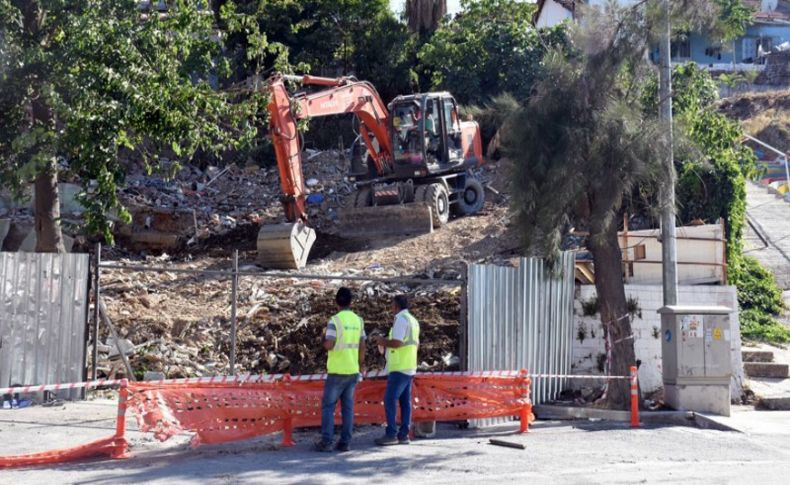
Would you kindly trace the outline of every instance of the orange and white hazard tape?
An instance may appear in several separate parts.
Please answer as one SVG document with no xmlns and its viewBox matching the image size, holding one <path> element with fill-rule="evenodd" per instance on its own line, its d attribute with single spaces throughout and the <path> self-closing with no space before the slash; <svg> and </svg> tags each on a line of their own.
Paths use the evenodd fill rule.
<svg viewBox="0 0 790 485">
<path fill-rule="evenodd" d="M 238 376 L 218 376 L 155 380 L 144 381 L 148 385 L 167 384 L 214 384 L 237 383 L 242 384 L 249 383 L 279 381 L 287 378 L 296 381 L 326 380 L 327 374 L 315 374 L 292 376 L 285 374 L 245 374 Z M 0 388 L 0 394 L 15 393 L 28 393 L 67 390 L 81 388 L 90 388 L 104 386 L 118 386 L 123 381 L 120 379 L 100 379 L 100 380 L 70 383 L 20 386 Z M 521 374 L 520 371 L 503 370 L 495 371 L 419 372 L 419 376 L 467 376 L 490 377 L 510 377 Z M 388 373 L 382 370 L 363 372 L 363 378 L 385 377 Z"/>
</svg>

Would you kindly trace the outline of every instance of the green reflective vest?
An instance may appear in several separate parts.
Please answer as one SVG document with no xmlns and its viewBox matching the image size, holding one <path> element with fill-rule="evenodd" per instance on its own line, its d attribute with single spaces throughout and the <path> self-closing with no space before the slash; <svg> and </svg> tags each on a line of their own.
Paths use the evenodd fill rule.
<svg viewBox="0 0 790 485">
<path fill-rule="evenodd" d="M 388 353 L 387 368 L 389 372 L 417 371 L 417 353 L 418 349 L 420 328 L 417 320 L 410 312 L 405 312 L 404 314 L 410 324 L 409 330 L 402 345 L 397 348 L 389 348 Z M 393 328 L 389 333 L 389 338 L 392 339 Z"/>
<path fill-rule="evenodd" d="M 349 310 L 343 310 L 332 317 L 331 321 L 334 323 L 336 330 L 336 338 L 334 348 L 328 351 L 327 370 L 328 374 L 336 374 L 347 375 L 359 373 L 359 366 L 358 353 L 363 327 L 362 319 L 353 312 Z"/>
</svg>

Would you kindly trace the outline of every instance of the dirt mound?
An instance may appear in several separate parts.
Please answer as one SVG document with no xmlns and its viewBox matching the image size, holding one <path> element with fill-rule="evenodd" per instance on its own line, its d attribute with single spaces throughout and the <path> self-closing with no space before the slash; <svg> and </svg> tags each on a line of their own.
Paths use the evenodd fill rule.
<svg viewBox="0 0 790 485">
<path fill-rule="evenodd" d="M 790 90 L 784 90 L 759 93 L 750 93 L 734 97 L 721 100 L 719 104 L 719 111 L 731 118 L 739 120 L 749 120 L 768 110 L 790 111 Z"/>
<path fill-rule="evenodd" d="M 230 331 L 230 280 L 203 275 L 187 276 L 174 273 L 136 273 L 108 270 L 103 278 L 103 291 L 110 316 L 124 338 L 134 346 L 129 360 L 140 377 L 145 371 L 161 371 L 168 377 L 222 374 L 229 372 Z M 238 307 L 237 372 L 288 372 L 295 374 L 324 372 L 326 355 L 321 346 L 321 336 L 328 321 L 336 311 L 334 296 L 341 283 L 336 281 L 282 279 L 242 277 L 239 286 Z M 457 363 L 460 304 L 460 287 L 446 289 L 366 283 L 351 285 L 357 297 L 352 307 L 364 319 L 367 333 L 387 334 L 392 320 L 390 302 L 394 294 L 404 292 L 411 296 L 413 312 L 422 323 L 420 359 L 425 369 L 448 369 Z M 383 368 L 384 360 L 375 348 L 370 348 L 368 362 L 371 369 Z M 173 268 L 214 269 L 206 260 L 199 263 L 178 263 Z M 120 360 L 102 362 L 103 373 L 108 375 L 120 369 Z"/>
<path fill-rule="evenodd" d="M 487 186 L 484 210 L 473 216 L 456 218 L 434 232 L 416 237 L 392 238 L 361 242 L 342 238 L 323 228 L 332 225 L 332 209 L 347 189 L 339 170 L 320 168 L 322 161 L 312 164 L 321 173 L 307 171 L 314 180 L 312 193 L 324 196 L 324 201 L 311 207 L 321 235 L 305 271 L 312 274 L 460 279 L 468 263 L 486 262 L 506 264 L 520 252 L 519 236 L 510 223 L 506 162 L 487 164 L 478 174 Z M 150 370 L 162 372 L 168 377 L 226 374 L 229 370 L 230 328 L 230 279 L 225 276 L 103 270 L 102 289 L 110 317 L 133 350 L 129 358 L 138 376 Z M 122 250 L 106 249 L 102 259 L 177 269 L 230 270 L 232 249 L 240 250 L 241 269 L 260 271 L 255 265 L 254 239 L 259 224 L 281 217 L 276 173 L 264 170 L 231 168 L 207 187 L 196 187 L 201 194 L 184 192 L 184 187 L 195 182 L 194 172 L 166 190 L 138 190 L 137 203 L 163 205 L 164 194 L 204 214 L 198 218 L 198 230 L 208 226 L 209 233 L 179 252 L 155 257 Z M 336 311 L 333 298 L 342 281 L 310 280 L 244 276 L 240 279 L 238 295 L 237 372 L 289 372 L 293 374 L 323 372 L 326 356 L 319 339 L 331 315 Z M 449 289 L 415 286 L 405 287 L 372 283 L 351 285 L 359 296 L 353 307 L 365 319 L 367 333 L 388 331 L 392 318 L 389 307 L 393 294 L 406 291 L 414 300 L 413 311 L 422 324 L 420 359 L 425 369 L 445 370 L 457 366 L 460 286 Z M 104 376 L 121 370 L 120 361 L 103 359 L 100 366 Z M 384 361 L 377 349 L 369 349 L 369 368 L 382 368 Z"/>
</svg>

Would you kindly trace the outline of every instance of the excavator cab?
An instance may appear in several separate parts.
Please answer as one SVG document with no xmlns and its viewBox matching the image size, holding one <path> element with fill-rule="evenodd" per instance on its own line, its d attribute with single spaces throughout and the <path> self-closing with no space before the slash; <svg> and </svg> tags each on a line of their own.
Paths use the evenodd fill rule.
<svg viewBox="0 0 790 485">
<path fill-rule="evenodd" d="M 391 132 L 394 160 L 394 169 L 396 177 L 424 177 L 478 166 L 483 161 L 475 149 L 475 136 L 479 137 L 477 125 L 471 122 L 467 131 L 473 136 L 464 144 L 464 127 L 460 120 L 456 100 L 447 92 L 417 94 L 397 97 L 390 103 L 391 121 Z"/>
</svg>

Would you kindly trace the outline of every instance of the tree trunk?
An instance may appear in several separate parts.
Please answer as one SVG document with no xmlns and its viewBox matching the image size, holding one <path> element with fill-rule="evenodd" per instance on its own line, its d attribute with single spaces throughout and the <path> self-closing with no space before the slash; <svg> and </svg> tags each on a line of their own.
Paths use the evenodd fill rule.
<svg viewBox="0 0 790 485">
<path fill-rule="evenodd" d="M 608 347 L 611 351 L 611 362 L 608 362 L 610 375 L 629 376 L 630 366 L 635 365 L 635 355 L 630 318 L 627 307 L 622 270 L 622 257 L 618 239 L 618 226 L 611 222 L 603 233 L 591 234 L 590 247 L 594 260 L 595 270 L 595 284 L 599 309 Z M 624 379 L 615 379 L 608 382 L 606 404 L 613 409 L 627 409 L 630 398 L 630 382 Z"/>
<path fill-rule="evenodd" d="M 57 171 L 53 165 L 49 169 L 41 171 L 37 176 L 34 183 L 35 197 L 35 227 L 37 240 L 35 252 L 65 252 L 60 222 L 60 206 L 58 188 Z"/>
<path fill-rule="evenodd" d="M 34 203 L 36 242 L 36 252 L 65 252 L 60 224 L 60 207 L 58 187 L 57 165 L 55 161 L 54 152 L 46 165 L 37 167 L 37 174 L 34 181 Z M 29 88 L 33 93 L 29 108 L 31 129 L 42 128 L 49 131 L 54 129 L 54 119 L 51 107 L 42 93 L 41 83 L 34 83 Z M 37 38 L 46 19 L 46 9 L 42 8 L 38 1 L 28 1 L 21 4 L 20 9 L 23 15 L 23 24 L 27 34 L 38 42 L 43 44 L 44 40 Z M 41 146 L 37 155 L 41 156 L 54 151 L 50 146 Z"/>
<path fill-rule="evenodd" d="M 422 36 L 433 33 L 438 27 L 441 20 L 447 13 L 447 4 L 446 0 L 406 0 L 405 10 L 408 26 L 411 32 L 420 34 Z"/>
<path fill-rule="evenodd" d="M 60 222 L 60 203 L 59 199 L 57 165 L 53 157 L 47 165 L 38 168 L 38 173 L 34 182 L 34 200 L 35 227 L 37 240 L 35 252 L 65 252 Z M 49 129 L 52 123 L 52 111 L 40 95 L 32 103 L 33 126 L 43 126 Z"/>
</svg>

